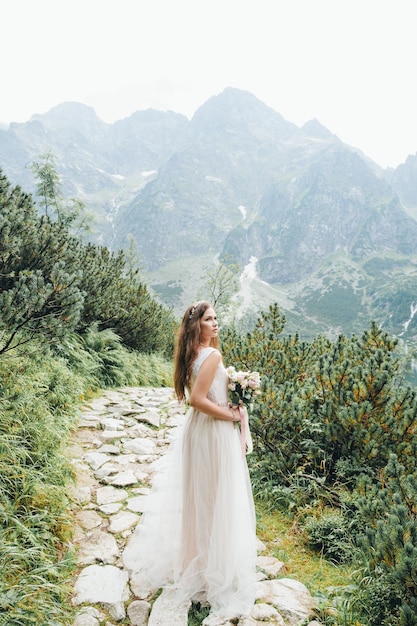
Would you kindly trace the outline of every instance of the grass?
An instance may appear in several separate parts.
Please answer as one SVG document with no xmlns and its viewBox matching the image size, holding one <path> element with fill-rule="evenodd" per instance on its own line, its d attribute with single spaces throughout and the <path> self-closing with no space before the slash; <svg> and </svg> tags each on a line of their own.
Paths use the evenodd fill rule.
<svg viewBox="0 0 417 626">
<path fill-rule="evenodd" d="M 63 462 L 62 444 L 70 430 L 72 419 L 69 411 L 66 420 L 57 406 L 56 421 L 45 398 L 44 376 L 40 391 L 38 386 L 39 380 L 28 362 L 26 372 L 22 366 L 22 359 L 19 359 L 20 369 L 6 387 L 2 387 L 0 417 L 0 472 L 2 479 L 0 490 L 0 543 L 2 547 L 0 558 L 0 625 L 25 626 L 31 624 L 46 624 L 53 626 L 71 624 L 71 618 L 65 581 L 72 566 L 71 557 L 64 546 L 72 533 L 65 486 L 70 477 L 70 469 Z M 65 402 L 70 403 L 70 384 L 67 384 Z M 2 366 L 2 375 L 7 378 L 7 373 Z"/>
<path fill-rule="evenodd" d="M 285 563 L 285 569 L 281 577 L 293 578 L 305 585 L 315 600 L 316 616 L 320 623 L 326 626 L 363 626 L 355 617 L 352 611 L 351 594 L 355 588 L 353 579 L 354 571 L 353 566 L 333 563 L 319 554 L 306 547 L 302 531 L 291 516 L 280 511 L 268 512 L 264 503 L 257 503 L 257 535 L 266 546 L 265 554 L 271 555 Z"/>
<path fill-rule="evenodd" d="M 210 607 L 202 607 L 198 604 L 192 604 L 188 616 L 188 626 L 201 626 L 202 622 L 208 615 L 210 611 Z"/>
<path fill-rule="evenodd" d="M 257 535 L 265 545 L 267 549 L 265 554 L 271 555 L 285 563 L 284 577 L 294 578 L 303 583 L 309 590 L 313 597 L 326 595 L 336 587 L 344 587 L 351 582 L 352 569 L 348 566 L 336 565 L 306 547 L 301 530 L 291 517 L 279 511 L 266 512 L 262 504 L 257 504 Z"/>
</svg>

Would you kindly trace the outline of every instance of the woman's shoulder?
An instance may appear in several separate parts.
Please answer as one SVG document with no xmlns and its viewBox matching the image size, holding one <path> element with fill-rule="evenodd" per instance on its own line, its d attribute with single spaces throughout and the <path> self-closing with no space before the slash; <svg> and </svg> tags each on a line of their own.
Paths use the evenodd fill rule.
<svg viewBox="0 0 417 626">
<path fill-rule="evenodd" d="M 221 354 L 219 350 L 213 347 L 204 347 L 200 349 L 200 350 L 195 361 L 195 365 L 198 367 L 209 357 L 212 355 L 216 357 L 220 361 L 222 357 L 221 358 Z"/>
<path fill-rule="evenodd" d="M 217 355 L 221 358 L 221 354 L 219 350 L 216 348 L 209 346 L 210 347 L 205 347 L 201 348 L 199 355 L 203 354 L 203 357 L 206 358 L 212 354 L 216 354 Z"/>
</svg>

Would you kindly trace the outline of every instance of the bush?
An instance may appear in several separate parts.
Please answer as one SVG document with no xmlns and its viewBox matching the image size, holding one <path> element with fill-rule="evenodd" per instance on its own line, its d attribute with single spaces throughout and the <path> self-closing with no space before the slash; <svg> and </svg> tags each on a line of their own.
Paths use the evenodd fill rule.
<svg viewBox="0 0 417 626">
<path fill-rule="evenodd" d="M 229 329 L 222 340 L 226 362 L 240 369 L 258 370 L 262 378 L 262 395 L 256 400 L 251 415 L 251 423 L 256 445 L 250 461 L 255 474 L 260 471 L 259 483 L 267 467 L 269 478 L 277 485 L 286 485 L 316 483 L 311 491 L 316 499 L 320 488 L 323 500 L 337 501 L 339 488 L 343 485 L 353 490 L 363 473 L 376 478 L 394 451 L 410 468 L 417 469 L 417 437 L 413 425 L 417 404 L 414 390 L 402 383 L 399 373 L 399 364 L 395 352 L 395 341 L 373 324 L 360 338 L 340 336 L 334 343 L 320 336 L 312 343 L 301 342 L 298 336 L 280 337 L 286 320 L 273 305 L 268 312 L 261 315 L 254 330 L 241 338 L 234 329 Z"/>
<path fill-rule="evenodd" d="M 0 355 L 16 349 L 30 339 L 44 340 L 47 345 L 63 340 L 73 331 L 84 332 L 95 323 L 100 330 L 114 330 L 124 345 L 144 353 L 161 352 L 168 358 L 172 357 L 174 332 L 176 324 L 172 311 L 163 306 L 153 297 L 126 255 L 123 251 L 113 252 L 104 247 L 85 242 L 74 230 L 78 217 L 77 212 L 64 205 L 59 189 L 59 179 L 47 157 L 46 162 L 36 165 L 35 169 L 41 176 L 41 200 L 42 216 L 31 197 L 18 187 L 12 187 L 0 169 L 0 316 Z"/>
<path fill-rule="evenodd" d="M 356 596 L 348 595 L 349 611 L 368 626 L 417 626 L 417 431 L 414 423 L 417 410 L 416 391 L 405 383 L 396 351 L 396 341 L 372 323 L 359 337 L 340 336 L 334 343 L 320 336 L 310 343 L 300 341 L 298 336 L 282 336 L 285 319 L 274 304 L 267 312 L 261 314 L 254 329 L 241 337 L 234 328 L 227 329 L 222 340 L 225 362 L 243 370 L 258 370 L 262 378 L 262 394 L 256 401 L 250 416 L 255 451 L 248 458 L 255 494 L 278 508 L 287 507 L 300 520 L 310 515 L 304 526 L 308 543 L 333 560 L 341 562 L 352 555 L 359 559 Z M 332 514 L 325 513 L 331 506 Z"/>
<path fill-rule="evenodd" d="M 361 514 L 368 526 L 360 541 L 363 561 L 359 579 L 358 603 L 370 626 L 415 626 L 417 622 L 417 483 L 415 475 L 409 474 L 404 467 L 393 454 L 381 475 L 381 484 L 361 500 Z"/>
<path fill-rule="evenodd" d="M 304 529 L 307 535 L 307 542 L 310 547 L 319 552 L 328 559 L 338 563 L 350 561 L 353 555 L 348 524 L 344 516 L 337 512 L 330 512 L 317 517 L 311 517 L 307 519 L 304 525 Z"/>
</svg>

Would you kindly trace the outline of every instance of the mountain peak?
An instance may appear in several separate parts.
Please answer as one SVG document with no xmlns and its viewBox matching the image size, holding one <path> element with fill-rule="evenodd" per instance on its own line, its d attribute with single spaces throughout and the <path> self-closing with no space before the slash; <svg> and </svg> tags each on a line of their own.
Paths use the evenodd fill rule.
<svg viewBox="0 0 417 626">
<path fill-rule="evenodd" d="M 302 131 L 309 137 L 314 139 L 329 140 L 338 140 L 337 136 L 330 131 L 315 118 L 313 118 L 305 123 L 302 127 Z"/>
<path fill-rule="evenodd" d="M 93 107 L 79 102 L 71 101 L 66 101 L 55 106 L 45 113 L 41 114 L 34 114 L 30 119 L 30 121 L 35 120 L 51 119 L 80 118 L 80 117 L 99 118 L 98 117 Z"/>
<path fill-rule="evenodd" d="M 300 133 L 299 128 L 294 124 L 286 120 L 278 113 L 249 92 L 232 87 L 228 87 L 219 94 L 211 97 L 196 111 L 191 121 L 194 127 L 203 127 L 213 132 L 249 131 L 252 135 L 261 135 L 272 140 L 286 140 Z"/>
<path fill-rule="evenodd" d="M 90 106 L 77 102 L 68 101 L 57 105 L 44 114 L 35 114 L 30 118 L 30 122 L 39 122 L 45 127 L 55 132 L 69 128 L 77 128 L 81 131 L 90 134 L 92 130 L 98 130 L 103 131 L 108 125 L 98 117 L 94 109 Z"/>
</svg>

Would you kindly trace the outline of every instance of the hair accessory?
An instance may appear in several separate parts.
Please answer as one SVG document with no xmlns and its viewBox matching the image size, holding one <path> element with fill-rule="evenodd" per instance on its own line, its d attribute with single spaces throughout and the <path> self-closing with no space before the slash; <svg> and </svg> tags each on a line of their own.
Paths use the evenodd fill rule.
<svg viewBox="0 0 417 626">
<path fill-rule="evenodd" d="M 196 309 L 197 304 L 194 304 L 191 309 L 189 316 L 189 319 L 191 319 Z"/>
</svg>

